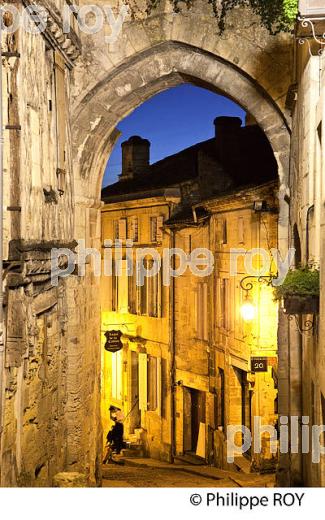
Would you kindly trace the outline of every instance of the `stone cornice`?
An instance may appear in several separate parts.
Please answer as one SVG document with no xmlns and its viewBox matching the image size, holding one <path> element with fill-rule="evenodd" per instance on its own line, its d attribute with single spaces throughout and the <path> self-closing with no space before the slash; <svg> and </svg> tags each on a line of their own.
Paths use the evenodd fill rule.
<svg viewBox="0 0 325 520">
<path fill-rule="evenodd" d="M 69 67 L 72 68 L 76 59 L 81 55 L 81 43 L 80 39 L 74 30 L 70 27 L 70 33 L 63 33 L 63 20 L 62 15 L 51 0 L 22 0 L 23 5 L 26 7 L 34 5 L 43 6 L 47 12 L 47 27 L 42 34 L 43 36 L 50 44 L 52 46 L 60 51 Z"/>
</svg>

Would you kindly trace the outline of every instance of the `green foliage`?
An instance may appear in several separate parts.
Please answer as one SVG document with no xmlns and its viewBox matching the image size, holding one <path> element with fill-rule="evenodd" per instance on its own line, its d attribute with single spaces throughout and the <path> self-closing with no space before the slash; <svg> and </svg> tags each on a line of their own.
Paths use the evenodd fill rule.
<svg viewBox="0 0 325 520">
<path fill-rule="evenodd" d="M 290 296 L 318 296 L 320 291 L 320 277 L 318 269 L 300 268 L 301 269 L 290 270 L 287 275 L 282 285 L 278 287 L 275 287 L 275 298 L 279 300 L 280 299 Z"/>
<path fill-rule="evenodd" d="M 262 25 L 266 27 L 271 34 L 276 34 L 282 31 L 290 31 L 298 13 L 298 0 L 205 0 L 210 4 L 217 22 L 221 34 L 225 29 L 225 21 L 227 12 L 237 7 L 250 6 L 254 12 L 260 16 Z M 173 6 L 174 12 L 180 12 L 182 7 L 191 8 L 195 0 L 170 0 Z M 147 0 L 147 12 L 149 13 L 160 4 L 161 0 Z"/>
</svg>

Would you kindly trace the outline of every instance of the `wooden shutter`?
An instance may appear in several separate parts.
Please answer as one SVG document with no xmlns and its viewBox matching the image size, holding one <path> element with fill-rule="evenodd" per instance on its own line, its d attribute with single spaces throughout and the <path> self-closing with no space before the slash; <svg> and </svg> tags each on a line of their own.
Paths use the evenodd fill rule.
<svg viewBox="0 0 325 520">
<path fill-rule="evenodd" d="M 244 242 L 244 221 L 243 217 L 239 217 L 238 220 L 237 224 L 238 230 L 238 242 L 239 244 L 243 244 Z"/>
<path fill-rule="evenodd" d="M 124 313 L 128 313 L 128 263 L 126 259 L 120 260 L 121 264 L 121 272 L 118 278 L 118 311 Z"/>
<path fill-rule="evenodd" d="M 150 234 L 151 242 L 156 242 L 157 240 L 157 217 L 151 217 L 150 222 Z"/>
<path fill-rule="evenodd" d="M 162 404 L 162 382 L 161 363 L 161 358 L 157 358 L 157 406 L 156 410 L 158 415 L 161 416 Z"/>
<path fill-rule="evenodd" d="M 222 244 L 226 245 L 228 242 L 228 234 L 227 225 L 227 221 L 225 218 L 222 223 Z"/>
<path fill-rule="evenodd" d="M 138 217 L 136 216 L 132 216 L 131 219 L 131 234 L 130 238 L 135 242 L 138 242 Z"/>
<path fill-rule="evenodd" d="M 203 282 L 202 287 L 202 296 L 201 294 L 202 300 L 202 313 L 203 317 L 202 330 L 202 339 L 206 340 L 207 342 L 208 338 L 208 284 Z"/>
<path fill-rule="evenodd" d="M 157 242 L 162 242 L 163 236 L 163 231 L 162 226 L 163 228 L 164 217 L 162 216 L 158 216 L 156 222 L 157 222 L 156 239 Z"/>
<path fill-rule="evenodd" d="M 162 278 L 161 271 L 162 273 L 162 268 L 161 268 L 156 276 L 157 276 L 157 317 L 162 317 L 162 306 L 163 302 L 162 299 L 163 291 L 162 282 Z"/>
<path fill-rule="evenodd" d="M 121 240 L 126 240 L 127 234 L 127 222 L 126 218 L 121 218 L 123 219 L 119 219 L 118 224 L 118 238 Z"/>
<path fill-rule="evenodd" d="M 147 354 L 143 353 L 139 353 L 139 409 L 142 411 L 147 411 L 147 400 L 148 402 L 147 393 Z"/>
</svg>

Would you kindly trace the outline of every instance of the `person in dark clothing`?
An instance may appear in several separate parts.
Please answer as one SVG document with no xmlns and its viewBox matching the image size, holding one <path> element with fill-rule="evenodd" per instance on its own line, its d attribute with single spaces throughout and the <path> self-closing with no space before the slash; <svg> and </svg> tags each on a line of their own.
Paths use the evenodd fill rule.
<svg viewBox="0 0 325 520">
<path fill-rule="evenodd" d="M 103 461 L 104 465 L 108 462 L 114 462 L 118 463 L 113 458 L 113 454 L 120 454 L 120 453 L 124 446 L 123 438 L 124 432 L 124 428 L 123 423 L 124 415 L 120 408 L 119 408 L 112 405 L 109 407 L 110 417 L 114 423 L 111 429 L 108 433 L 106 438 L 107 440 L 107 451 Z"/>
<path fill-rule="evenodd" d="M 123 423 L 114 418 L 114 424 L 109 432 L 108 431 L 107 438 L 107 443 L 109 443 L 110 444 L 112 449 L 115 453 L 119 454 L 123 448 L 124 443 L 123 442 L 124 428 Z"/>
</svg>

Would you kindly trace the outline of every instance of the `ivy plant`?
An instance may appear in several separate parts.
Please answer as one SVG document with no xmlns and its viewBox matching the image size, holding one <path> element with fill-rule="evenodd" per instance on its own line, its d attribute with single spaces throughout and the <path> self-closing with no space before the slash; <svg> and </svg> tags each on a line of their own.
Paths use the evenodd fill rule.
<svg viewBox="0 0 325 520">
<path fill-rule="evenodd" d="M 220 34 L 225 30 L 225 21 L 227 12 L 237 7 L 250 6 L 253 11 L 260 16 L 262 25 L 267 28 L 270 33 L 274 35 L 282 31 L 290 31 L 298 14 L 298 0 L 205 0 L 210 4 L 218 25 Z M 172 3 L 174 12 L 180 12 L 183 7 L 190 9 L 196 0 L 168 0 Z M 162 0 L 146 0 L 147 4 L 147 13 L 158 7 Z"/>
<path fill-rule="evenodd" d="M 307 267 L 301 268 L 289 271 L 282 285 L 274 288 L 275 298 L 278 300 L 292 296 L 299 296 L 303 297 L 312 296 L 319 296 L 320 288 L 320 274 L 318 269 L 311 269 Z"/>
</svg>

